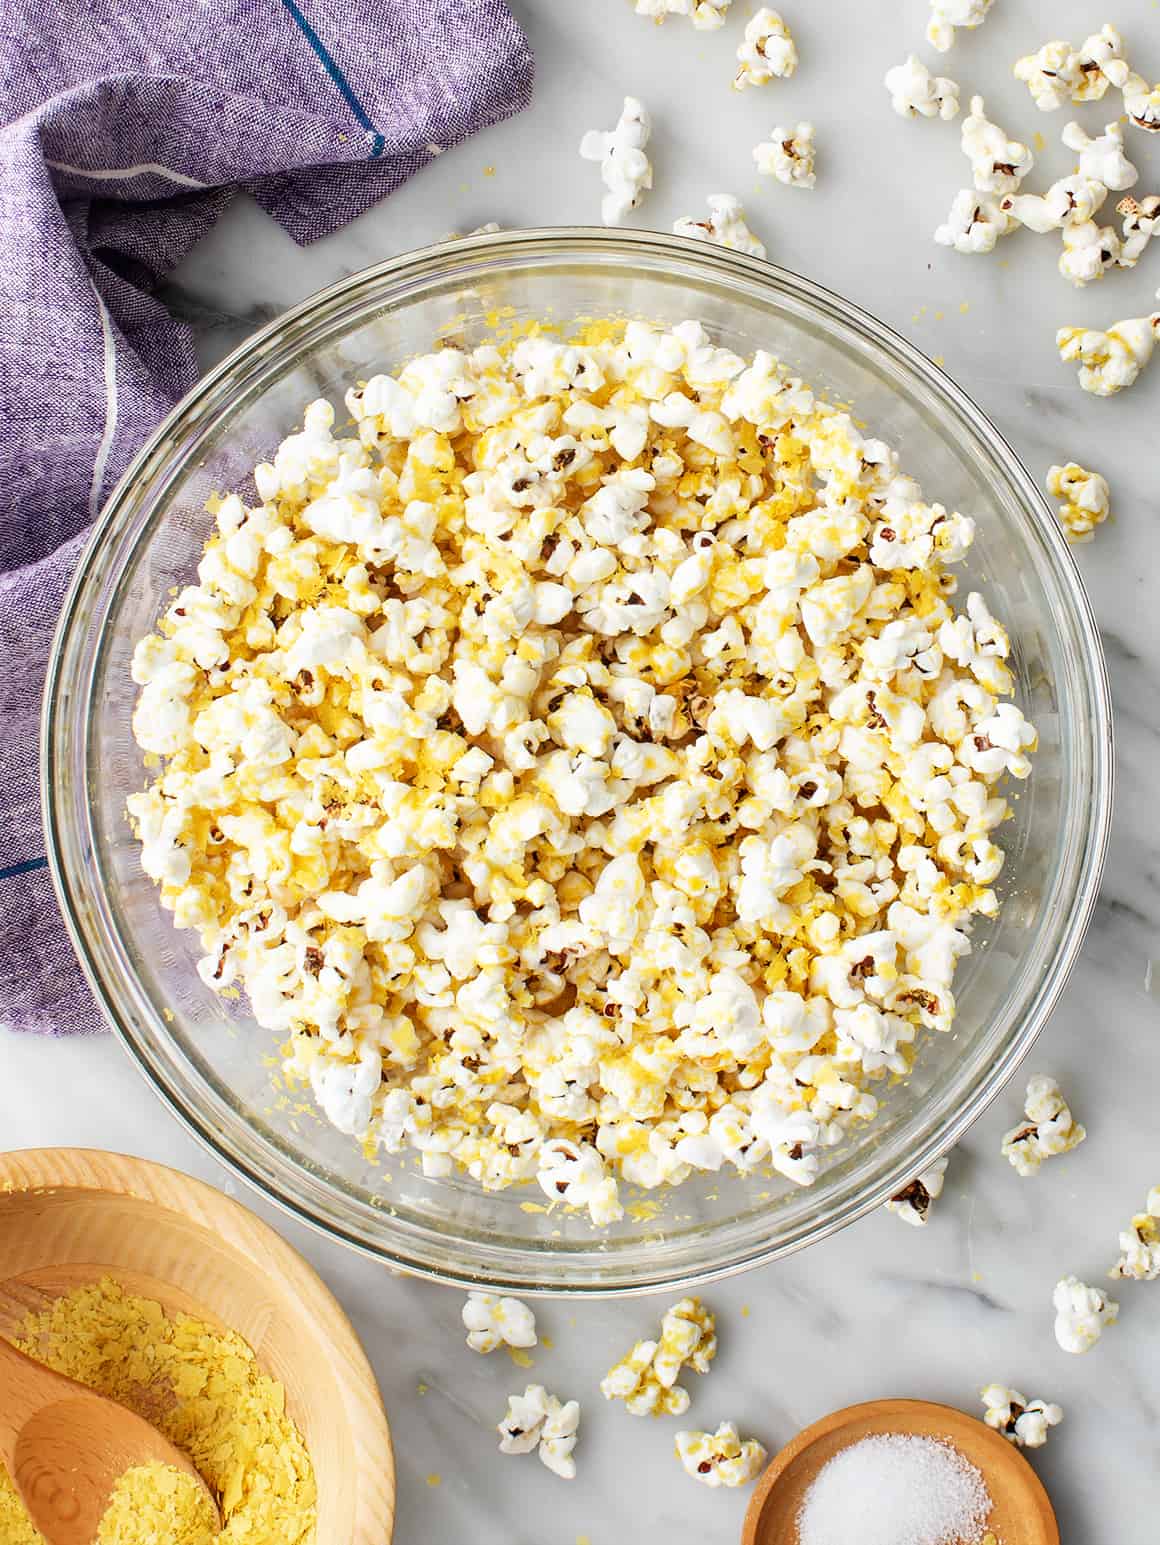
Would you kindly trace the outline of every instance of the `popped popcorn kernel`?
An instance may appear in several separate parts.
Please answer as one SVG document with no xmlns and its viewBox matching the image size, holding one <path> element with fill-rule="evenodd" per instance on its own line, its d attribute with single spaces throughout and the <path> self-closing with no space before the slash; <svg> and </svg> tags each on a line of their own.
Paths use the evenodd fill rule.
<svg viewBox="0 0 1160 1545">
<path fill-rule="evenodd" d="M 971 162 L 974 186 L 978 192 L 1003 195 L 1014 193 L 1034 166 L 1034 155 L 1026 145 L 1009 138 L 1001 128 L 986 117 L 984 98 L 976 94 L 971 100 L 969 115 L 962 121 L 961 144 L 963 152 Z"/>
<path fill-rule="evenodd" d="M 948 246 L 965 255 L 984 254 L 993 251 L 999 239 L 1015 230 L 1015 222 L 1005 208 L 1005 201 L 998 194 L 981 192 L 973 188 L 962 190 L 956 195 L 946 221 L 935 230 L 934 239 L 938 244 Z"/>
<path fill-rule="evenodd" d="M 739 90 L 764 84 L 774 77 L 788 78 L 794 74 L 798 65 L 798 54 L 792 35 L 779 13 L 768 7 L 761 7 L 746 24 L 743 40 L 736 51 L 739 67 L 733 82 L 734 89 Z"/>
<path fill-rule="evenodd" d="M 485 1355 L 504 1345 L 510 1348 L 523 1349 L 534 1347 L 537 1343 L 534 1313 L 525 1303 L 512 1297 L 501 1297 L 485 1292 L 471 1291 L 462 1310 L 462 1321 L 468 1332 L 466 1344 L 472 1350 Z"/>
<path fill-rule="evenodd" d="M 1049 494 L 1061 501 L 1058 507 L 1059 518 L 1069 541 L 1079 543 L 1090 541 L 1094 535 L 1095 528 L 1107 518 L 1110 510 L 1110 491 L 1106 480 L 1099 473 L 1088 471 L 1072 461 L 1064 465 L 1052 465 L 1047 474 L 1046 487 Z"/>
<path fill-rule="evenodd" d="M 686 1473 L 699 1482 L 713 1488 L 724 1486 L 732 1488 L 748 1485 L 759 1475 L 767 1460 L 767 1451 L 754 1439 L 741 1440 L 735 1424 L 723 1421 L 713 1433 L 698 1431 L 684 1431 L 676 1435 L 675 1450 Z"/>
<path fill-rule="evenodd" d="M 659 1340 L 637 1341 L 627 1355 L 611 1368 L 601 1383 L 601 1390 L 606 1399 L 622 1399 L 628 1411 L 635 1415 L 682 1415 L 689 1408 L 688 1392 L 676 1382 L 683 1368 L 688 1367 L 700 1374 L 707 1373 L 717 1350 L 714 1315 L 696 1298 L 689 1297 L 676 1302 L 663 1316 Z"/>
<path fill-rule="evenodd" d="M 1086 1285 L 1073 1276 L 1066 1276 L 1057 1283 L 1053 1296 L 1053 1304 L 1056 1311 L 1054 1326 L 1056 1340 L 1063 1351 L 1078 1354 L 1088 1351 L 1101 1337 L 1104 1327 L 1115 1323 L 1118 1318 L 1119 1306 L 1100 1289 Z"/>
<path fill-rule="evenodd" d="M 1023 57 L 1014 66 L 1014 76 L 1026 84 L 1037 107 L 1042 111 L 1054 111 L 1068 102 L 1078 103 L 1101 100 L 1117 75 L 1123 71 L 1122 40 L 1114 27 L 1106 24 L 1099 33 L 1093 34 L 1077 49 L 1064 40 L 1054 40 L 1045 44 L 1034 54 Z"/>
<path fill-rule="evenodd" d="M 759 174 L 771 176 L 786 186 L 812 189 L 816 184 L 815 161 L 815 128 L 810 122 L 800 122 L 793 131 L 778 124 L 772 131 L 770 140 L 754 147 L 753 154 Z"/>
<path fill-rule="evenodd" d="M 522 1395 L 509 1395 L 507 1412 L 496 1428 L 500 1435 L 499 1449 L 502 1454 L 521 1455 L 536 1450 L 542 1463 L 561 1479 L 575 1479 L 576 1463 L 572 1453 L 578 1440 L 581 1409 L 577 1401 L 562 1403 L 540 1384 L 529 1384 Z"/>
<path fill-rule="evenodd" d="M 984 1422 L 1017 1447 L 1037 1448 L 1045 1445 L 1050 1428 L 1062 1422 L 1064 1413 L 1059 1405 L 1046 1403 L 1040 1399 L 1029 1401 L 1019 1390 L 992 1383 L 981 1390 L 980 1398 L 985 1408 Z"/>
<path fill-rule="evenodd" d="M 886 1210 L 890 1211 L 912 1226 L 923 1227 L 929 1222 L 934 1203 L 943 1191 L 949 1156 L 944 1155 L 932 1163 L 899 1192 L 885 1203 Z"/>
<path fill-rule="evenodd" d="M 590 130 L 583 137 L 578 151 L 583 159 L 599 163 L 605 190 L 601 206 L 602 222 L 608 226 L 619 225 L 627 214 L 639 204 L 644 192 L 652 187 L 652 166 L 645 152 L 651 133 L 651 121 L 643 104 L 633 97 L 625 97 L 621 115 L 615 128 L 609 132 Z"/>
<path fill-rule="evenodd" d="M 1119 1235 L 1120 1256 L 1108 1275 L 1114 1279 L 1153 1280 L 1160 1279 L 1160 1185 L 1149 1192 L 1143 1212 L 1132 1217 L 1129 1228 Z"/>
<path fill-rule="evenodd" d="M 635 13 L 653 19 L 659 24 L 671 15 L 690 19 L 697 30 L 716 30 L 723 25 L 732 0 L 635 0 Z"/>
<path fill-rule="evenodd" d="M 975 29 L 985 21 L 993 0 L 930 0 L 931 14 L 927 29 L 927 40 L 940 52 L 946 52 L 954 45 L 956 29 Z"/>
<path fill-rule="evenodd" d="M 1069 327 L 1058 330 L 1055 341 L 1062 361 L 1079 363 L 1079 384 L 1084 391 L 1103 397 L 1111 396 L 1132 385 L 1150 362 L 1160 335 L 1160 311 L 1147 317 L 1132 318 L 1114 324 L 1106 331 L 1081 327 Z"/>
<path fill-rule="evenodd" d="M 1002 1141 L 1002 1152 L 1019 1174 L 1025 1177 L 1036 1173 L 1045 1159 L 1069 1152 L 1086 1139 L 1086 1129 L 1075 1121 L 1055 1079 L 1047 1075 L 1035 1075 L 1028 1082 L 1024 1107 L 1026 1121 L 1005 1134 Z"/>
<path fill-rule="evenodd" d="M 1078 170 L 1081 175 L 1101 184 L 1112 191 L 1123 191 L 1135 185 L 1139 177 L 1138 170 L 1125 154 L 1123 132 L 1119 123 L 1114 122 L 1106 125 L 1103 135 L 1091 137 L 1079 123 L 1072 121 L 1065 126 L 1061 135 L 1063 144 L 1077 153 L 1079 160 Z"/>
<path fill-rule="evenodd" d="M 689 216 L 678 219 L 673 226 L 673 233 L 706 241 L 761 258 L 766 256 L 766 246 L 755 236 L 746 223 L 743 206 L 730 194 L 713 194 L 708 199 L 710 214 L 708 220 L 698 221 Z"/>
<path fill-rule="evenodd" d="M 953 79 L 932 75 L 929 68 L 912 52 L 903 63 L 893 67 L 885 74 L 884 83 L 891 96 L 893 110 L 900 116 L 909 117 L 919 116 L 949 120 L 955 118 L 959 111 L 960 88 Z"/>
</svg>

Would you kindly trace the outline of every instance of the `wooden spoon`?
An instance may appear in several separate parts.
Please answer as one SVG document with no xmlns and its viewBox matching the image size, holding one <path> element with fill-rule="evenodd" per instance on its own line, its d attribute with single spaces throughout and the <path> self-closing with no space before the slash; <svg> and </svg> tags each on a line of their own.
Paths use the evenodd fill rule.
<svg viewBox="0 0 1160 1545">
<path fill-rule="evenodd" d="M 745 1518 L 741 1545 L 799 1545 L 798 1517 L 808 1490 L 825 1464 L 842 1450 L 869 1437 L 892 1434 L 909 1435 L 941 1440 L 952 1446 L 980 1471 L 992 1499 L 992 1509 L 982 1535 L 1004 1545 L 1060 1545 L 1058 1525 L 1046 1490 L 1020 1451 L 992 1428 L 954 1408 L 917 1400 L 881 1399 L 839 1410 L 805 1429 L 780 1452 L 760 1478 Z M 964 1541 L 961 1545 L 979 1545 L 978 1541 Z"/>
<path fill-rule="evenodd" d="M 189 1459 L 150 1424 L 125 1407 L 40 1364 L 0 1336 L 0 1455 L 32 1520 L 50 1545 L 92 1545 L 116 1483 L 129 1468 L 160 1462 L 195 1478 L 213 1504 L 217 1528 L 221 1518 L 206 1485 Z"/>
</svg>

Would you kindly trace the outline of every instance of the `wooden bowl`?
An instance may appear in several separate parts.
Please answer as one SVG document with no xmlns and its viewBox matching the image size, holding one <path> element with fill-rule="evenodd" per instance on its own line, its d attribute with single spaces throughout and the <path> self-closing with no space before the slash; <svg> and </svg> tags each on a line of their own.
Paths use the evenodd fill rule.
<svg viewBox="0 0 1160 1545">
<path fill-rule="evenodd" d="M 0 1334 L 12 1335 L 29 1309 L 41 1309 L 53 1298 L 107 1274 L 173 1312 L 190 1312 L 215 1327 L 235 1329 L 252 1346 L 263 1369 L 284 1384 L 288 1410 L 302 1432 L 311 1456 L 318 1486 L 318 1545 L 390 1545 L 396 1482 L 389 1431 L 376 1381 L 357 1337 L 336 1300 L 310 1266 L 265 1223 L 206 1184 L 161 1165 L 98 1150 L 46 1149 L 0 1154 Z"/>
<path fill-rule="evenodd" d="M 884 1399 L 853 1406 L 835 1412 L 802 1431 L 776 1457 L 760 1479 L 747 1511 L 741 1545 L 798 1545 L 797 1520 L 809 1488 L 824 1465 L 842 1450 L 868 1437 L 896 1434 L 942 1439 L 954 1447 L 981 1472 L 994 1504 L 986 1526 L 1002 1545 L 1060 1545 L 1059 1530 L 1049 1498 L 1036 1474 L 1018 1449 L 987 1425 L 953 1408 L 918 1400 Z"/>
</svg>

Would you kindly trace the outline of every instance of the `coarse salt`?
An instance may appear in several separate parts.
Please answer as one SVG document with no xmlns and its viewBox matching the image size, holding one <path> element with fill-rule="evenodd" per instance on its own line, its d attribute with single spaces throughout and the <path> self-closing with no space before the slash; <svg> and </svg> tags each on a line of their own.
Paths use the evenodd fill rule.
<svg viewBox="0 0 1160 1545">
<path fill-rule="evenodd" d="M 856 1539 L 859 1545 L 953 1545 L 981 1538 L 992 1503 L 980 1472 L 949 1444 L 928 1438 L 893 1434 L 868 1438 L 843 1449 L 823 1467 L 807 1493 L 798 1521 L 799 1545 L 847 1545 Z"/>
</svg>

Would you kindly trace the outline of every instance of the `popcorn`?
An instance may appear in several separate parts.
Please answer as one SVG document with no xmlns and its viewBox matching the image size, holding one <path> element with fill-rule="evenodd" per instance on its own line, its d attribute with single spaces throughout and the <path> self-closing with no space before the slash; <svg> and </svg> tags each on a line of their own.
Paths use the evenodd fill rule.
<svg viewBox="0 0 1160 1545">
<path fill-rule="evenodd" d="M 1026 145 L 1008 138 L 1004 131 L 986 117 L 984 99 L 977 95 L 971 98 L 969 114 L 963 121 L 961 132 L 962 150 L 971 162 L 974 185 L 977 191 L 1000 195 L 1014 193 L 1034 165 L 1034 156 Z"/>
<path fill-rule="evenodd" d="M 1139 201 L 1129 196 L 1117 203 L 1117 211 L 1123 218 L 1123 235 L 1116 261 L 1118 266 L 1131 268 L 1135 266 L 1153 237 L 1160 235 L 1160 196 L 1153 195 Z"/>
<path fill-rule="evenodd" d="M 1092 540 L 1096 527 L 1106 519 L 1110 510 L 1110 492 L 1107 482 L 1100 474 L 1084 469 L 1074 462 L 1063 465 L 1054 465 L 1049 469 L 1046 480 L 1047 491 L 1053 497 L 1062 501 L 1058 507 L 1059 516 L 1068 540 L 1076 544 Z"/>
<path fill-rule="evenodd" d="M 942 1193 L 949 1156 L 943 1156 L 932 1163 L 896 1195 L 885 1203 L 886 1209 L 913 1226 L 925 1226 L 929 1221 L 933 1203 Z"/>
<path fill-rule="evenodd" d="M 1150 316 L 1130 319 L 1116 323 L 1106 331 L 1076 327 L 1064 328 L 1057 331 L 1056 342 L 1062 361 L 1079 361 L 1079 382 L 1083 390 L 1101 397 L 1110 396 L 1133 384 L 1152 357 L 1160 332 L 1160 311 Z"/>
<path fill-rule="evenodd" d="M 780 182 L 788 186 L 812 189 L 816 184 L 815 165 L 814 126 L 808 122 L 800 122 L 793 132 L 779 125 L 774 128 L 770 140 L 754 147 L 753 154 L 759 173 L 775 177 Z"/>
<path fill-rule="evenodd" d="M 985 21 L 993 0 L 930 0 L 931 14 L 927 29 L 927 40 L 940 52 L 947 52 L 954 45 L 956 28 L 975 29 Z"/>
<path fill-rule="evenodd" d="M 1018 194 L 1004 196 L 999 206 L 1012 220 L 1040 234 L 1053 230 L 1090 222 L 1106 200 L 1108 188 L 1102 183 L 1080 173 L 1059 180 L 1050 187 L 1045 195 Z M 1119 261 L 1123 261 L 1122 252 Z"/>
<path fill-rule="evenodd" d="M 686 1298 L 671 1307 L 663 1316 L 660 1340 L 637 1341 L 626 1356 L 610 1370 L 601 1383 L 601 1390 L 607 1400 L 622 1399 L 628 1411 L 635 1415 L 683 1415 L 690 1403 L 687 1391 L 675 1382 L 686 1365 L 701 1374 L 707 1373 L 716 1351 L 715 1321 L 713 1315 L 702 1307 L 699 1298 Z"/>
<path fill-rule="evenodd" d="M 661 24 L 669 14 L 689 18 L 697 30 L 716 30 L 722 26 L 732 0 L 635 0 L 635 14 L 652 18 Z"/>
<path fill-rule="evenodd" d="M 581 139 L 580 154 L 584 159 L 600 163 L 602 180 L 606 190 L 600 206 L 604 225 L 618 225 L 631 210 L 637 207 L 644 192 L 652 187 L 652 168 L 644 149 L 650 138 L 651 124 L 647 111 L 637 99 L 626 96 L 620 118 L 614 130 L 607 132 L 590 130 Z"/>
<path fill-rule="evenodd" d="M 955 612 L 947 567 L 969 552 L 974 522 L 925 498 L 891 451 L 762 352 L 746 361 L 691 320 L 666 332 L 639 322 L 592 324 L 571 340 L 533 331 L 502 346 L 440 350 L 350 388 L 348 429 L 324 401 L 255 473 L 259 504 L 224 498 L 197 574 L 134 652 L 138 740 L 162 761 L 128 805 L 146 868 L 176 926 L 197 930 L 206 988 L 246 994 L 256 1021 L 279 1038 L 285 1075 L 309 1086 L 325 1116 L 369 1150 L 415 1154 L 428 1179 L 465 1175 L 489 1191 L 521 1184 L 607 1228 L 624 1216 L 623 1185 L 678 1186 L 693 1172 L 772 1170 L 804 1186 L 876 1116 L 880 1086 L 911 1071 L 924 1034 L 954 1024 L 952 981 L 975 915 L 994 915 L 1006 778 L 1027 776 L 1036 735 L 1013 704 L 1008 636 L 976 592 Z M 713 1333 L 694 1304 L 669 1314 L 655 1348 L 627 1359 L 634 1408 L 678 1410 L 679 1366 L 708 1362 Z M 483 1298 L 468 1304 L 468 1331 L 480 1348 L 534 1333 L 516 1304 Z"/>
<path fill-rule="evenodd" d="M 1059 260 L 1059 270 L 1074 286 L 1081 287 L 1102 278 L 1107 269 L 1119 263 L 1121 255 L 1121 244 L 1117 233 L 1110 227 L 1099 227 L 1093 219 L 1080 223 L 1068 224 L 1063 230 L 1063 251 Z"/>
<path fill-rule="evenodd" d="M 761 258 L 766 256 L 766 247 L 750 230 L 746 222 L 743 208 L 736 198 L 728 194 L 714 194 L 708 200 L 710 215 L 708 221 L 697 221 L 688 216 L 678 219 L 672 227 L 675 234 L 707 241 Z"/>
<path fill-rule="evenodd" d="M 935 230 L 934 239 L 939 244 L 952 247 L 962 254 L 981 254 L 993 251 L 998 239 L 1014 230 L 1014 219 L 1003 209 L 1003 203 L 997 194 L 979 192 L 973 189 L 964 189 L 956 195 L 946 222 Z"/>
<path fill-rule="evenodd" d="M 735 91 L 763 84 L 774 77 L 787 78 L 793 75 L 798 66 L 798 55 L 792 35 L 779 13 L 768 7 L 761 7 L 747 23 L 742 43 L 738 46 L 737 55 L 740 66 L 733 83 Z"/>
<path fill-rule="evenodd" d="M 468 1332 L 466 1343 L 473 1351 L 486 1355 L 502 1345 L 518 1349 L 530 1348 L 537 1344 L 535 1318 L 532 1310 L 518 1299 L 498 1296 L 483 1292 L 471 1291 L 462 1310 L 463 1323 Z"/>
<path fill-rule="evenodd" d="M 1061 137 L 1064 145 L 1077 152 L 1079 159 L 1079 173 L 1114 191 L 1123 191 L 1135 185 L 1139 176 L 1138 170 L 1128 159 L 1124 152 L 1123 130 L 1117 122 L 1106 125 L 1103 135 L 1092 139 L 1079 123 L 1072 121 L 1064 127 Z"/>
<path fill-rule="evenodd" d="M 1086 1285 L 1073 1276 L 1066 1276 L 1057 1283 L 1053 1296 L 1053 1303 L 1056 1313 L 1054 1328 L 1057 1342 L 1064 1351 L 1077 1354 L 1086 1352 L 1098 1341 L 1105 1326 L 1117 1322 L 1119 1305 L 1108 1298 L 1102 1290 Z"/>
<path fill-rule="evenodd" d="M 1024 1108 L 1027 1121 L 1008 1132 L 1002 1140 L 1002 1151 L 1019 1174 L 1025 1177 L 1037 1172 L 1044 1159 L 1071 1151 L 1086 1138 L 1086 1129 L 1075 1121 L 1056 1081 L 1047 1075 L 1036 1075 L 1029 1080 Z"/>
<path fill-rule="evenodd" d="M 1060 1406 L 1039 1400 L 1029 1401 L 1020 1391 L 997 1384 L 990 1384 L 979 1393 L 985 1409 L 984 1423 L 999 1432 L 1015 1446 L 1036 1448 L 1044 1445 L 1050 1428 L 1061 1423 L 1064 1413 Z"/>
<path fill-rule="evenodd" d="M 1119 1234 L 1120 1256 L 1116 1264 L 1109 1273 L 1109 1277 L 1139 1280 L 1160 1280 L 1160 1187 L 1154 1187 L 1148 1194 L 1144 1212 L 1133 1216 L 1129 1229 Z"/>
<path fill-rule="evenodd" d="M 927 66 L 912 52 L 903 64 L 895 66 L 886 73 L 884 83 L 891 96 L 893 111 L 904 117 L 925 116 L 951 120 L 958 115 L 960 89 L 956 82 L 948 78 L 932 75 Z"/>
<path fill-rule="evenodd" d="M 686 1473 L 696 1480 L 710 1487 L 737 1487 L 748 1485 L 760 1474 L 768 1457 L 765 1448 L 755 1440 L 741 1440 L 735 1424 L 723 1421 L 714 1433 L 699 1431 L 678 1432 L 675 1441 L 676 1452 Z"/>
<path fill-rule="evenodd" d="M 1106 24 L 1100 32 L 1091 36 L 1076 51 L 1069 42 L 1057 40 L 1044 44 L 1035 54 L 1019 59 L 1014 68 L 1015 77 L 1026 83 L 1037 106 L 1042 111 L 1054 111 L 1069 101 L 1077 103 L 1102 99 L 1117 71 L 1122 69 L 1122 40 L 1114 27 Z"/>
<path fill-rule="evenodd" d="M 540 1384 L 527 1385 L 523 1395 L 509 1395 L 507 1413 L 498 1425 L 500 1453 L 518 1455 L 537 1450 L 542 1463 L 561 1479 L 575 1479 L 576 1465 L 572 1456 L 578 1437 L 581 1410 L 578 1402 L 572 1401 L 563 1404 Z"/>
<path fill-rule="evenodd" d="M 1112 60 L 1107 67 L 1107 73 L 1113 84 L 1119 87 L 1122 92 L 1125 113 L 1133 124 L 1146 132 L 1160 132 L 1160 84 L 1151 87 L 1146 80 L 1137 73 L 1131 70 L 1123 60 Z"/>
</svg>

